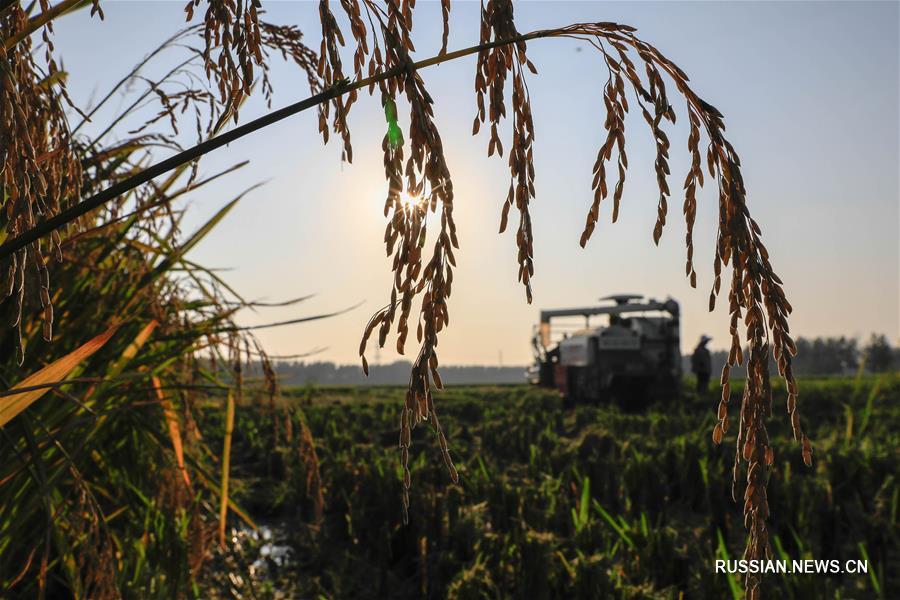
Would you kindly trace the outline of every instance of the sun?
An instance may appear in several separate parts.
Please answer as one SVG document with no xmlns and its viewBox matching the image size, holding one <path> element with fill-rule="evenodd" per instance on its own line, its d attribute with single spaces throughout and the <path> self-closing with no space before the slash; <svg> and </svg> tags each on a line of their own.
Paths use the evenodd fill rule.
<svg viewBox="0 0 900 600">
<path fill-rule="evenodd" d="M 423 197 L 421 196 L 411 194 L 407 191 L 403 191 L 400 195 L 400 200 L 402 204 L 405 209 L 411 209 L 415 207 L 420 206 L 423 202 Z"/>
</svg>

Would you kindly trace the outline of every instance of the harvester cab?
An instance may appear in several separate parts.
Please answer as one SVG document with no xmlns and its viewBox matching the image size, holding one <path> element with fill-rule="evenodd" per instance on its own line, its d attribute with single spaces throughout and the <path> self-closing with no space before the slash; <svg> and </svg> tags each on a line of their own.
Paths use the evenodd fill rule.
<svg viewBox="0 0 900 600">
<path fill-rule="evenodd" d="M 652 398 L 672 398 L 680 391 L 681 370 L 679 304 L 671 297 L 661 302 L 651 299 L 644 301 L 643 296 L 622 294 L 601 298 L 601 306 L 543 310 L 532 340 L 536 363 L 528 371 L 530 383 L 558 389 L 570 403 L 583 402 L 614 401 L 626 408 L 641 408 Z M 592 323 L 591 317 L 605 317 L 603 324 Z"/>
</svg>

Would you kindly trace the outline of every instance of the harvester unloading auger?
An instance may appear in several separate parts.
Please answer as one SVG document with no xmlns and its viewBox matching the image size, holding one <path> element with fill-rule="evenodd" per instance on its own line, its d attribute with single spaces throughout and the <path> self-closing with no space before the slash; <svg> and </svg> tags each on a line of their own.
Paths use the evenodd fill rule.
<svg viewBox="0 0 900 600">
<path fill-rule="evenodd" d="M 680 390 L 682 370 L 681 363 L 679 305 L 674 299 L 668 298 L 662 302 L 651 299 L 644 301 L 640 295 L 613 295 L 601 299 L 602 306 L 543 310 L 533 338 L 535 365 L 527 372 L 531 383 L 558 389 L 570 403 L 614 401 L 626 408 L 639 408 L 653 398 L 673 398 Z M 584 318 L 583 327 L 563 333 L 550 327 L 553 320 L 576 317 Z M 606 323 L 597 325 L 591 323 L 591 316 L 607 316 Z"/>
</svg>

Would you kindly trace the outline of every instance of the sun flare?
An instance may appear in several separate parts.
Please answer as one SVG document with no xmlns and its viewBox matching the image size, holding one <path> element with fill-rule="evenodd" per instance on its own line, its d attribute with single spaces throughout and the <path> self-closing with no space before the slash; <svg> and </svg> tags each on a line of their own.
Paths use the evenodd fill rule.
<svg viewBox="0 0 900 600">
<path fill-rule="evenodd" d="M 401 203 L 405 209 L 409 209 L 413 208 L 422 204 L 423 200 L 422 196 L 414 195 L 411 194 L 407 191 L 403 191 L 400 196 Z"/>
</svg>

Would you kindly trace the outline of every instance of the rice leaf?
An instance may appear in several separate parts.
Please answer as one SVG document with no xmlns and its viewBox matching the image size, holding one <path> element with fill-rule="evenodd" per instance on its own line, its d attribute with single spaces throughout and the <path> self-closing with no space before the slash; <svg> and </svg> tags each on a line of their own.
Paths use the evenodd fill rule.
<svg viewBox="0 0 900 600">
<path fill-rule="evenodd" d="M 161 383 L 158 377 L 154 375 L 151 379 L 154 390 L 162 406 L 176 458 L 177 467 L 189 491 L 191 488 L 191 483 L 189 474 L 185 466 L 183 446 L 180 430 L 176 414 L 170 400 L 164 395 Z"/>
<path fill-rule="evenodd" d="M 31 375 L 12 388 L 12 390 L 46 384 L 63 380 L 66 376 L 82 362 L 104 346 L 119 328 L 118 324 L 111 327 L 72 352 Z M 0 400 L 0 427 L 5 425 L 47 392 L 51 388 L 43 388 L 5 397 Z"/>
</svg>

